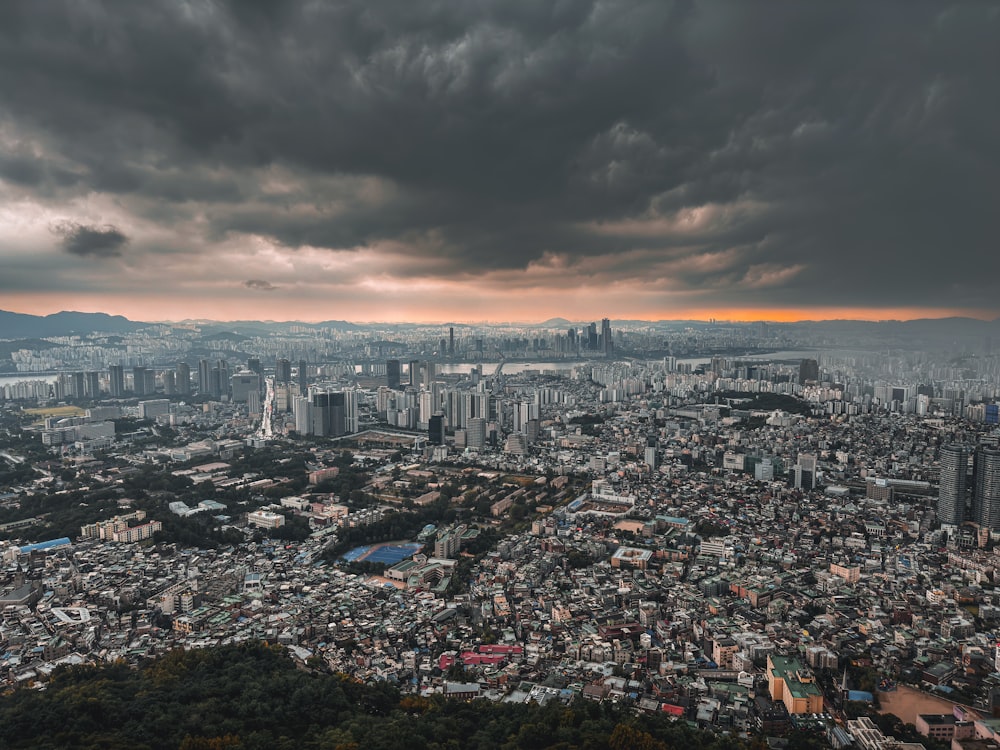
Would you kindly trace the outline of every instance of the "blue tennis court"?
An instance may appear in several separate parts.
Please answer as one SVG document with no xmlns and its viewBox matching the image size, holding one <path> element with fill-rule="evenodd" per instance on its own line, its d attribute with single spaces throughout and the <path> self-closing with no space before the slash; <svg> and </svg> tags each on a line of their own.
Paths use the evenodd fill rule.
<svg viewBox="0 0 1000 750">
<path fill-rule="evenodd" d="M 381 563 L 388 565 L 393 565 L 416 554 L 424 545 L 417 543 L 409 543 L 401 545 L 386 545 L 373 550 L 362 559 L 366 562 Z"/>
<path fill-rule="evenodd" d="M 355 562 L 371 551 L 371 546 L 362 546 L 354 548 L 343 555 L 343 559 L 348 562 Z"/>
</svg>

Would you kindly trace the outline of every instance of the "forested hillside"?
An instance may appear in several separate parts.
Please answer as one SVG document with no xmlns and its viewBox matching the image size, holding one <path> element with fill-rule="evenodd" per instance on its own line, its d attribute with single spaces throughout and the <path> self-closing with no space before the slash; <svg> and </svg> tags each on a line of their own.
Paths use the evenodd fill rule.
<svg viewBox="0 0 1000 750">
<path fill-rule="evenodd" d="M 295 749 L 432 750 L 439 748 L 613 749 L 674 748 L 685 750 L 742 748 L 740 741 L 692 729 L 659 716 L 636 716 L 628 707 L 579 701 L 567 706 L 556 700 L 545 706 L 500 704 L 483 701 L 467 703 L 403 696 L 389 686 L 365 686 L 336 675 L 314 673 L 298 668 L 282 649 L 255 644 L 171 653 L 136 671 L 123 665 L 59 669 L 44 691 L 22 690 L 0 697 L 0 748 L 103 748 L 156 749 L 241 748 L 267 750 Z"/>
</svg>

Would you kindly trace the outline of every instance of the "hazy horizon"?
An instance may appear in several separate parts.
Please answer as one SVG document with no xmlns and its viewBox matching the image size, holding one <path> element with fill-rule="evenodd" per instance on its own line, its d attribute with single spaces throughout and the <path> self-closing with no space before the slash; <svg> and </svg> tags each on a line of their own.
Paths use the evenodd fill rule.
<svg viewBox="0 0 1000 750">
<path fill-rule="evenodd" d="M 285 318 L 245 317 L 218 318 L 204 317 L 172 318 L 155 318 L 130 315 L 102 309 L 85 310 L 73 309 L 63 309 L 38 313 L 0 308 L 0 312 L 34 315 L 41 317 L 62 313 L 103 314 L 126 317 L 130 321 L 154 324 L 183 324 L 257 322 L 269 324 L 290 324 L 294 323 L 313 324 L 334 320 L 360 326 L 373 325 L 399 325 L 520 326 L 539 326 L 554 320 L 564 321 L 568 324 L 581 324 L 596 321 L 608 316 L 612 321 L 629 321 L 655 323 L 690 322 L 730 324 L 769 323 L 797 323 L 843 321 L 870 322 L 877 323 L 967 318 L 988 322 L 999 321 L 1000 317 L 983 317 L 956 311 L 952 314 L 940 314 L 943 311 L 931 311 L 939 314 L 902 316 L 868 317 L 857 317 L 845 316 L 843 310 L 831 310 L 829 317 L 790 318 L 786 319 L 761 317 L 739 318 L 730 318 L 715 314 L 698 317 L 643 318 L 617 317 L 600 314 L 573 318 L 562 315 L 555 315 L 537 319 L 479 319 L 442 318 L 434 319 L 412 320 L 393 319 L 373 320 L 321 316 Z"/>
</svg>

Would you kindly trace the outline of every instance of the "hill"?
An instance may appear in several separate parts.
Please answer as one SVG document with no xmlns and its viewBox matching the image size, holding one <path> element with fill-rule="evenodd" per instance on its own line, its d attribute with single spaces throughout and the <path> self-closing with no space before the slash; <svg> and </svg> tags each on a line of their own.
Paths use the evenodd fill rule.
<svg viewBox="0 0 1000 750">
<path fill-rule="evenodd" d="M 103 313 L 87 313 L 64 311 L 45 316 L 39 316 L 0 310 L 0 337 L 7 339 L 30 338 L 42 338 L 101 332 L 112 333 L 129 333 L 149 326 L 151 324 L 131 321 L 122 316 L 113 316 Z"/>
<path fill-rule="evenodd" d="M 0 748 L 129 748 L 136 750 L 220 748 L 330 748 L 386 750 L 557 748 L 631 748 L 703 750 L 747 747 L 741 741 L 691 729 L 683 722 L 672 723 L 664 716 L 636 716 L 627 706 L 576 700 L 568 706 L 554 699 L 545 706 L 477 701 L 470 703 L 403 695 L 387 684 L 367 686 L 338 675 L 297 668 L 283 648 L 252 643 L 201 650 L 171 652 L 136 671 L 121 663 L 57 669 L 44 691 L 20 690 L 0 697 Z"/>
</svg>

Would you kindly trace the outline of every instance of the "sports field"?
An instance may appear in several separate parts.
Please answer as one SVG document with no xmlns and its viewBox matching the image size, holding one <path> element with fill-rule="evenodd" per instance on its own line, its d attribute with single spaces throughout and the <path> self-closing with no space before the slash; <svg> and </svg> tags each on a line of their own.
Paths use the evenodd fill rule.
<svg viewBox="0 0 1000 750">
<path fill-rule="evenodd" d="M 65 417 L 82 416 L 86 413 L 84 409 L 76 406 L 64 405 L 65 406 L 44 407 L 23 409 L 23 412 L 28 415 L 35 416 L 40 418 L 55 417 Z"/>
<path fill-rule="evenodd" d="M 412 556 L 422 549 L 423 545 L 418 543 L 390 544 L 357 547 L 344 554 L 343 559 L 348 562 L 360 561 L 393 565 Z"/>
</svg>

